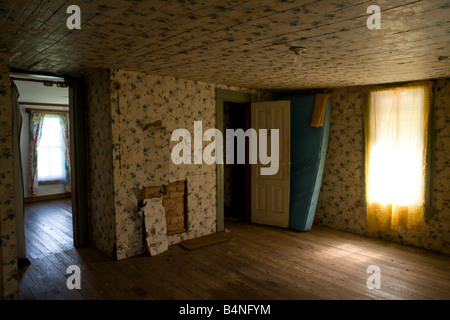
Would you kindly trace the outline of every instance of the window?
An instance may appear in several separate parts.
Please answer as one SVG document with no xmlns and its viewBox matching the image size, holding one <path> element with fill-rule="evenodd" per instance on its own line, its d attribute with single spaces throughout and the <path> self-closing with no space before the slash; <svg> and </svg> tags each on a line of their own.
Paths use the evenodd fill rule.
<svg viewBox="0 0 450 320">
<path fill-rule="evenodd" d="M 44 118 L 42 128 L 42 135 L 37 149 L 38 157 L 38 182 L 59 181 L 64 182 L 65 172 L 65 147 L 59 115 L 55 114 L 47 114 Z"/>
<path fill-rule="evenodd" d="M 38 191 L 38 185 L 50 181 L 64 181 L 64 188 L 65 192 L 71 192 L 70 138 L 69 135 L 70 131 L 69 114 L 63 111 L 56 113 L 52 113 L 45 110 L 31 109 L 26 110 L 30 113 L 29 130 L 29 158 L 28 162 L 29 166 L 29 186 L 32 196 L 37 195 Z"/>
<path fill-rule="evenodd" d="M 395 230 L 401 225 L 409 229 L 420 229 L 424 219 L 425 185 L 428 120 L 430 106 L 431 86 L 412 86 L 392 89 L 371 91 L 366 98 L 366 106 L 364 111 L 366 171 L 367 229 L 377 231 L 390 229 Z"/>
</svg>

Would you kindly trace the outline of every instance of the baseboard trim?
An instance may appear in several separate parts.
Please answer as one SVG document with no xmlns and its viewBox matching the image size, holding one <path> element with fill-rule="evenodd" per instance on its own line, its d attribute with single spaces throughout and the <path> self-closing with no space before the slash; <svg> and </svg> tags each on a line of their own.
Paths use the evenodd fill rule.
<svg viewBox="0 0 450 320">
<path fill-rule="evenodd" d="M 28 197 L 24 198 L 24 202 L 27 203 L 43 201 L 61 199 L 65 198 L 69 198 L 71 197 L 71 193 L 70 192 L 68 193 L 64 193 L 45 195 L 40 196 Z"/>
</svg>

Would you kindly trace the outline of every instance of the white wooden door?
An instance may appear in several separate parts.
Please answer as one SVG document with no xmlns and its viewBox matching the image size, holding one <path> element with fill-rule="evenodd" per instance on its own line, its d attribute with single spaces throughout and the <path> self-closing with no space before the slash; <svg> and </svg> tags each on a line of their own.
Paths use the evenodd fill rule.
<svg viewBox="0 0 450 320">
<path fill-rule="evenodd" d="M 271 166 L 261 164 L 258 156 L 258 163 L 252 165 L 251 174 L 251 221 L 255 223 L 289 228 L 290 176 L 289 172 L 290 166 L 290 101 L 273 101 L 269 102 L 262 102 L 252 103 L 251 110 L 251 124 L 258 134 L 260 129 L 268 129 L 267 143 L 268 155 L 271 155 L 274 148 L 271 144 L 270 129 L 279 129 L 279 141 L 278 145 L 279 153 L 279 163 L 278 172 L 273 175 L 262 175 L 260 168 Z M 261 147 L 259 133 L 258 135 L 258 152 Z"/>
</svg>

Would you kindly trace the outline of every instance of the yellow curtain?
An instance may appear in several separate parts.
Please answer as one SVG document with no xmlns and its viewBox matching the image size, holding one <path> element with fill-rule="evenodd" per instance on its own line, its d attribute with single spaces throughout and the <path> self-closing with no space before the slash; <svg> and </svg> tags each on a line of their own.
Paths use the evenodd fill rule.
<svg viewBox="0 0 450 320">
<path fill-rule="evenodd" d="M 424 219 L 424 207 L 427 139 L 428 117 L 430 108 L 431 92 L 431 85 L 419 85 L 392 89 L 383 89 L 372 91 L 366 95 L 366 101 L 364 110 L 366 189 L 367 213 L 367 229 L 373 231 L 396 230 L 400 225 L 410 229 L 420 229 Z"/>
<path fill-rule="evenodd" d="M 327 102 L 331 97 L 331 94 L 316 94 L 315 99 L 315 103 L 313 111 L 313 114 L 310 122 L 310 126 L 313 127 L 323 127 L 325 117 Z"/>
</svg>

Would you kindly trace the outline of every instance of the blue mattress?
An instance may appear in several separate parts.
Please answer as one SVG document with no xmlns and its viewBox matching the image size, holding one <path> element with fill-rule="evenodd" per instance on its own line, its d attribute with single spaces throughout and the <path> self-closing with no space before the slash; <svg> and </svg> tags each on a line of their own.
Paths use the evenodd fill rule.
<svg viewBox="0 0 450 320">
<path fill-rule="evenodd" d="M 298 96 L 280 97 L 280 100 L 290 100 L 291 104 L 291 157 L 290 180 L 290 211 L 289 228 L 299 231 L 306 231 L 310 230 L 313 222 L 319 195 L 326 155 L 330 125 L 331 105 L 331 99 L 327 102 L 324 126 L 319 128 L 311 127 L 310 123 L 314 107 L 315 95 L 306 95 L 304 96 Z"/>
</svg>

